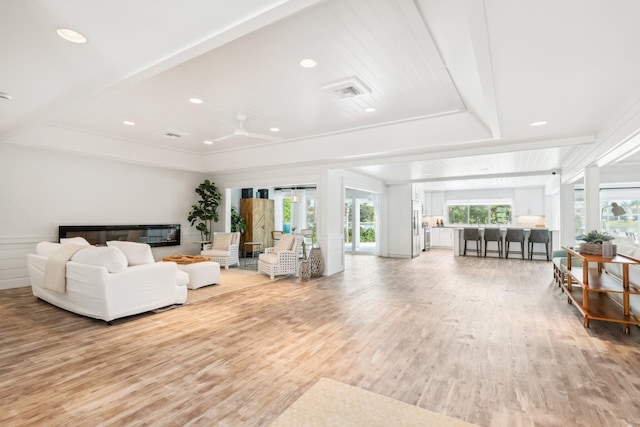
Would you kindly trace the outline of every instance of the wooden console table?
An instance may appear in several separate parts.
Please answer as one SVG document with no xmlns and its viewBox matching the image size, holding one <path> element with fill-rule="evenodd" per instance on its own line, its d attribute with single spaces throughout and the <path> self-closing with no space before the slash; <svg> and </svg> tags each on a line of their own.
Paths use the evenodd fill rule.
<svg viewBox="0 0 640 427">
<path fill-rule="evenodd" d="M 600 255 L 581 254 L 568 247 L 562 247 L 568 252 L 566 270 L 567 280 L 560 285 L 567 294 L 569 304 L 573 303 L 582 314 L 584 327 L 589 327 L 589 319 L 622 323 L 624 332 L 628 334 L 630 325 L 640 325 L 640 319 L 630 311 L 629 295 L 640 295 L 640 288 L 629 283 L 629 265 L 640 264 L 640 260 L 622 255 L 617 255 L 612 258 L 604 258 Z M 621 264 L 623 273 L 621 279 L 603 271 L 603 265 L 608 263 Z M 572 265 L 572 257 L 582 260 L 582 265 Z M 589 263 L 597 263 L 595 267 L 589 267 Z M 622 301 L 617 302 L 616 296 Z"/>
</svg>

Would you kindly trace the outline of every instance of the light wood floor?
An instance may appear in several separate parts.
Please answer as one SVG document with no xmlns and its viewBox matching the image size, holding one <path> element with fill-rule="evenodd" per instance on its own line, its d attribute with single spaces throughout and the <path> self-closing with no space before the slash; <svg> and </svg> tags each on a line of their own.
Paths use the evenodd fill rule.
<svg viewBox="0 0 640 427">
<path fill-rule="evenodd" d="M 348 255 L 346 272 L 308 282 L 286 279 L 164 312 L 117 321 L 112 325 L 74 315 L 34 299 L 29 288 L 0 291 L 0 425 L 93 426 L 97 425 L 210 426 L 267 425 L 321 377 L 327 377 L 483 426 L 627 426 L 640 424 L 640 329 L 633 327 L 630 335 L 623 335 L 621 325 L 594 322 L 585 330 L 575 308 L 569 305 L 553 283 L 550 262 L 452 257 L 450 251 L 433 250 L 413 260 Z"/>
</svg>

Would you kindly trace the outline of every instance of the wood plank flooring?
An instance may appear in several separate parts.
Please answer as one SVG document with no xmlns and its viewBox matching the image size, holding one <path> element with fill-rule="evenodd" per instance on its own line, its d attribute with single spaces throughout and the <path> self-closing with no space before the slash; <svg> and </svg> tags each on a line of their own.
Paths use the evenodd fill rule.
<svg viewBox="0 0 640 427">
<path fill-rule="evenodd" d="M 29 288 L 0 291 L 0 426 L 52 426 L 260 426 L 267 425 L 323 376 L 482 426 L 640 426 L 640 329 L 635 327 L 625 336 L 620 325 L 594 322 L 585 330 L 578 314 L 553 283 L 550 262 L 453 257 L 448 250 L 432 250 L 415 259 L 389 259 L 366 256 L 347 256 L 346 272 L 307 282 L 287 278 L 157 314 L 147 314 L 117 321 L 113 326 L 66 312 L 33 298 Z"/>
</svg>

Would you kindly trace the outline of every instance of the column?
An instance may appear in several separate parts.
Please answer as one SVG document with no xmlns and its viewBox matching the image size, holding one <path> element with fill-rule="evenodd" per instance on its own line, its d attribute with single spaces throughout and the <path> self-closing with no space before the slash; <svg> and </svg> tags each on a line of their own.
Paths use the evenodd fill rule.
<svg viewBox="0 0 640 427">
<path fill-rule="evenodd" d="M 600 171 L 598 166 L 590 166 L 585 168 L 584 180 L 585 188 L 586 233 L 587 232 L 601 229 L 601 214 L 599 193 L 600 183 Z"/>
</svg>

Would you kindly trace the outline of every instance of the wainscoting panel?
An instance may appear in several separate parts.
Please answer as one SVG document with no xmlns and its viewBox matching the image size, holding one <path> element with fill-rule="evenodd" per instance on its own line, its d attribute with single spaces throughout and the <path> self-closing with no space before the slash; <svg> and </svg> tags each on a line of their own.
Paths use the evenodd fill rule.
<svg viewBox="0 0 640 427">
<path fill-rule="evenodd" d="M 35 248 L 37 243 L 45 240 L 56 241 L 58 237 L 52 236 L 27 236 L 23 237 L 6 237 L 0 238 L 0 290 L 13 288 L 30 286 L 30 281 L 28 275 L 27 260 L 26 258 L 28 253 L 35 253 Z"/>
</svg>

